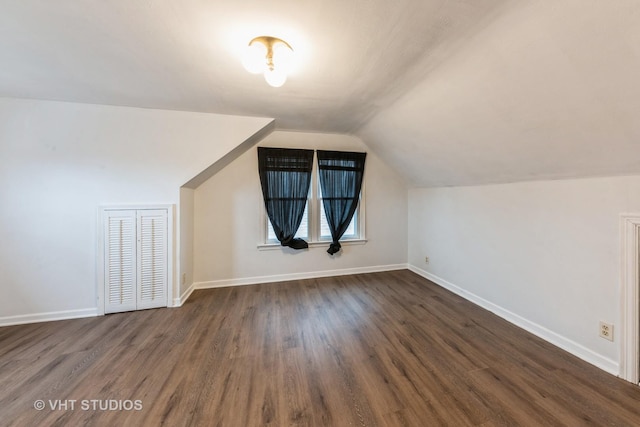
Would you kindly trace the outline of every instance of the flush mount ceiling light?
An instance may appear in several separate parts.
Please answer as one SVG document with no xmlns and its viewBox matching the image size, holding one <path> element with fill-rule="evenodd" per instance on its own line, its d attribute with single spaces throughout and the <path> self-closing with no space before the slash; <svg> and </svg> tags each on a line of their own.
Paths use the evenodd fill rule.
<svg viewBox="0 0 640 427">
<path fill-rule="evenodd" d="M 268 84 L 273 87 L 280 87 L 286 82 L 288 69 L 293 55 L 293 50 L 289 44 L 283 40 L 275 37 L 267 36 L 260 36 L 250 40 L 243 62 L 245 69 L 250 72 L 255 74 L 264 73 L 264 77 Z"/>
</svg>

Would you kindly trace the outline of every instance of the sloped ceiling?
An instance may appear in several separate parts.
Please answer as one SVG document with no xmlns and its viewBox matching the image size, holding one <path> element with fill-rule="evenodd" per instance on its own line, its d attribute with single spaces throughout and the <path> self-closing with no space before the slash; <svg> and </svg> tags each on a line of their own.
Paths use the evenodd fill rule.
<svg viewBox="0 0 640 427">
<path fill-rule="evenodd" d="M 414 186 L 467 185 L 540 179 L 630 174 L 640 173 L 640 1 L 521 1 L 503 13 L 389 107 L 383 109 L 358 132 L 378 153 L 404 173 Z"/>
<path fill-rule="evenodd" d="M 18 97 L 269 117 L 275 118 L 278 129 L 358 134 L 415 186 L 461 185 L 549 178 L 640 173 L 640 125 L 636 118 L 640 109 L 640 4 L 637 0 L 536 0 L 371 0 L 275 1 L 187 0 L 164 2 L 148 0 L 0 0 L 0 96 Z M 293 45 L 300 63 L 283 88 L 270 88 L 260 77 L 244 72 L 239 58 L 251 37 L 266 34 L 282 37 Z"/>
</svg>

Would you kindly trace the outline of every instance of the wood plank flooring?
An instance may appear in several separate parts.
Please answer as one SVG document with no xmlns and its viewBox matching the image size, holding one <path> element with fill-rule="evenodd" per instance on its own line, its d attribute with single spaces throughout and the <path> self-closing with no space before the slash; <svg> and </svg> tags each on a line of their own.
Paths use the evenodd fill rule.
<svg viewBox="0 0 640 427">
<path fill-rule="evenodd" d="M 640 388 L 611 376 L 408 271 L 400 271 L 197 291 L 183 307 L 116 314 L 102 317 L 0 328 L 0 425 L 31 426 L 93 425 L 116 426 L 491 426 L 635 426 L 640 425 Z M 141 410 L 110 409 L 109 405 L 132 405 L 138 399 Z M 44 410 L 34 409 L 35 400 L 44 400 Z M 66 402 L 67 408 L 51 407 L 59 401 Z"/>
</svg>

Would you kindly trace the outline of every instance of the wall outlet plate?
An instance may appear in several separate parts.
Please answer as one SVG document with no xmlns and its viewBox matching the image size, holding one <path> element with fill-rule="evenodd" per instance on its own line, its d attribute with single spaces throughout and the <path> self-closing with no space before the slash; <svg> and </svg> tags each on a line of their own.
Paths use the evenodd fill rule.
<svg viewBox="0 0 640 427">
<path fill-rule="evenodd" d="M 599 325 L 599 336 L 610 341 L 613 341 L 613 324 L 606 323 L 600 320 Z"/>
</svg>

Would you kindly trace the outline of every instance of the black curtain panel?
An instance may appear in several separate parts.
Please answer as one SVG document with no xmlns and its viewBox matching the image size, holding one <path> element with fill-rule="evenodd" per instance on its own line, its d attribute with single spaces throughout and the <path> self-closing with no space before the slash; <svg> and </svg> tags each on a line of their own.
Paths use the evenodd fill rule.
<svg viewBox="0 0 640 427">
<path fill-rule="evenodd" d="M 266 211 L 275 233 L 282 246 L 286 246 L 296 249 L 304 249 L 308 247 L 307 242 L 302 239 L 294 238 L 303 218 L 310 187 L 314 150 L 274 148 L 258 147 L 259 173 Z"/>
<path fill-rule="evenodd" d="M 333 240 L 327 252 L 332 255 L 338 252 L 341 248 L 339 241 L 348 227 L 357 208 L 363 178 L 366 153 L 318 150 L 318 170 L 324 209 Z"/>
</svg>

